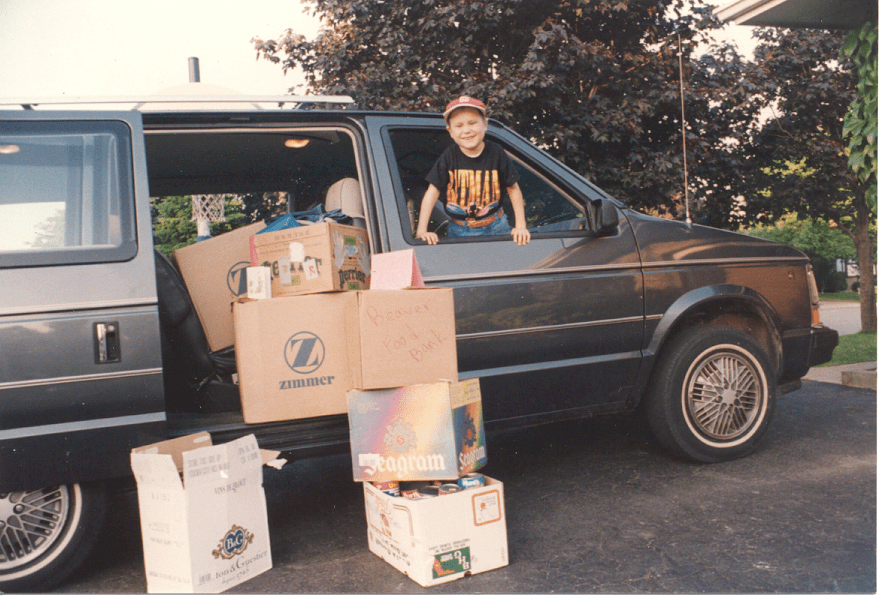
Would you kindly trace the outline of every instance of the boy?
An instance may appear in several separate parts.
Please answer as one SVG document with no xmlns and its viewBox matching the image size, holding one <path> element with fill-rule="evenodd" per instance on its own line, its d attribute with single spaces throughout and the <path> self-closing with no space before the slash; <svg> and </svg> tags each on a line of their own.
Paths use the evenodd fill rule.
<svg viewBox="0 0 880 596">
<path fill-rule="evenodd" d="M 422 200 L 416 237 L 432 244 L 438 243 L 438 234 L 427 231 L 428 221 L 443 188 L 446 192 L 445 210 L 451 219 L 446 237 L 511 234 L 517 245 L 522 246 L 530 242 L 530 233 L 526 227 L 523 196 L 518 184 L 518 175 L 504 149 L 485 138 L 488 123 L 485 103 L 463 95 L 448 104 L 444 113 L 448 132 L 455 143 L 443 152 L 426 178 L 429 186 Z M 515 224 L 512 230 L 502 209 L 502 185 L 506 190 L 514 210 Z"/>
</svg>

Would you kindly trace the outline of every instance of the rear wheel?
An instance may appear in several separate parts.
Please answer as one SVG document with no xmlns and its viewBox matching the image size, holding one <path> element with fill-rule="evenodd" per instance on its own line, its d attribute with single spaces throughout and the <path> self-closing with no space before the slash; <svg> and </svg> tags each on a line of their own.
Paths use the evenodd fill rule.
<svg viewBox="0 0 880 596">
<path fill-rule="evenodd" d="M 103 485 L 88 485 L 72 484 L 22 492 L 0 493 L 0 591 L 10 592 L 25 591 L 44 591 L 62 582 L 85 560 L 95 543 L 103 523 L 106 506 L 106 497 Z"/>
<path fill-rule="evenodd" d="M 774 371 L 763 349 L 752 337 L 734 328 L 719 326 L 701 326 L 685 330 L 666 347 L 658 361 L 647 396 L 646 413 L 652 431 L 662 445 L 675 453 L 699 462 L 717 462 L 744 456 L 755 449 L 766 431 L 775 409 L 776 388 Z"/>
</svg>

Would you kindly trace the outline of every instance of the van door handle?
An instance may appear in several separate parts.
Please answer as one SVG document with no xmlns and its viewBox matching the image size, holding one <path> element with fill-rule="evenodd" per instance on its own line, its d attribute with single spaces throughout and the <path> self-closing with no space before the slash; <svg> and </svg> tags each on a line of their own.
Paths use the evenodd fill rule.
<svg viewBox="0 0 880 596">
<path fill-rule="evenodd" d="M 121 357 L 119 327 L 118 322 L 95 323 L 95 360 L 96 364 L 119 362 Z"/>
</svg>

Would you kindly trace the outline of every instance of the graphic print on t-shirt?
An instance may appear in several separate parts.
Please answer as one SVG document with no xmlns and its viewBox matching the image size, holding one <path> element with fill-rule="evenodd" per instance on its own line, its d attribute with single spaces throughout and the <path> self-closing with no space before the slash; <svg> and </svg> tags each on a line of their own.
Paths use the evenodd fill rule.
<svg viewBox="0 0 880 596">
<path fill-rule="evenodd" d="M 457 211 L 456 206 L 469 217 L 480 217 L 492 211 L 501 199 L 498 170 L 449 170 L 449 182 L 446 193 L 447 201 L 447 210 L 452 211 Z"/>
</svg>

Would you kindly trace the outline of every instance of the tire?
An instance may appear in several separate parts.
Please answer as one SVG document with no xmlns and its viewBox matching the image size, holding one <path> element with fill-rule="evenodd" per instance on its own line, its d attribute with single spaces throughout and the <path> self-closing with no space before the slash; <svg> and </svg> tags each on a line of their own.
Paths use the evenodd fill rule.
<svg viewBox="0 0 880 596">
<path fill-rule="evenodd" d="M 106 508 L 106 493 L 102 484 L 87 485 L 73 484 L 21 492 L 0 494 L 0 592 L 45 591 L 61 583 L 84 561 L 94 546 L 102 527 Z"/>
<path fill-rule="evenodd" d="M 697 462 L 713 463 L 742 457 L 755 449 L 766 432 L 775 410 L 776 400 L 775 372 L 765 352 L 755 340 L 739 330 L 729 327 L 710 325 L 687 329 L 674 338 L 663 351 L 657 363 L 646 398 L 646 417 L 652 432 L 662 446 L 675 454 Z"/>
</svg>

